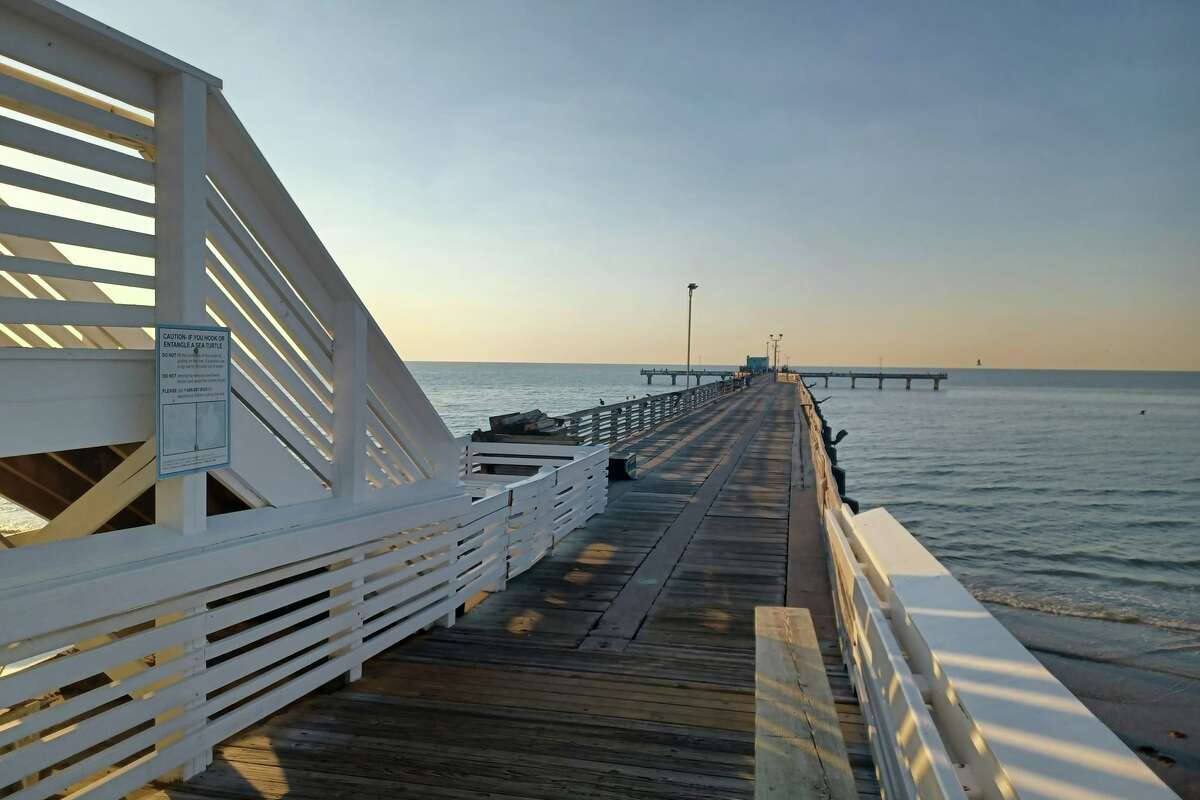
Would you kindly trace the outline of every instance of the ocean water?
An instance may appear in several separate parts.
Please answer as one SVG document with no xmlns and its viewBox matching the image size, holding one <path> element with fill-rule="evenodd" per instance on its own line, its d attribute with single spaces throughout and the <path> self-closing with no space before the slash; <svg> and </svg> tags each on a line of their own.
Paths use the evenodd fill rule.
<svg viewBox="0 0 1200 800">
<path fill-rule="evenodd" d="M 455 435 L 467 434 L 479 428 L 488 429 L 488 416 L 538 409 L 550 415 L 563 414 L 597 406 L 601 402 L 612 403 L 646 395 L 680 390 L 686 387 L 682 381 L 673 386 L 667 377 L 655 377 L 651 386 L 639 373 L 640 369 L 675 365 L 593 365 L 406 362 L 409 368 Z M 736 367 L 719 365 L 696 365 L 697 369 L 732 369 Z M 719 380 L 715 378 L 701 378 L 703 384 Z"/>
</svg>

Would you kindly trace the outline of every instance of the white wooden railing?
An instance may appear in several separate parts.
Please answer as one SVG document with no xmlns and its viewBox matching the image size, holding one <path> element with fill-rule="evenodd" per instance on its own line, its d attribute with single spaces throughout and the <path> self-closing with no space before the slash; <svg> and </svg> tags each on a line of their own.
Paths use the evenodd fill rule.
<svg viewBox="0 0 1200 800">
<path fill-rule="evenodd" d="M 0 459 L 153 440 L 153 324 L 220 324 L 233 332 L 232 464 L 215 476 L 250 508 L 208 518 L 204 474 L 156 481 L 152 447 L 143 445 L 44 528 L 4 539 L 0 563 L 0 798 L 120 798 L 152 778 L 203 770 L 214 744 L 333 678 L 354 680 L 366 659 L 428 625 L 453 623 L 456 609 L 478 591 L 497 589 L 605 505 L 607 447 L 464 449 L 459 447 L 225 101 L 219 80 L 49 0 L 0 0 L 0 375 Z M 117 511 L 153 487 L 154 522 L 92 536 Z M 539 466 L 531 476 L 483 476 L 506 461 Z"/>
<path fill-rule="evenodd" d="M 568 433 L 587 444 L 614 444 L 655 427 L 668 420 L 678 417 L 745 387 L 748 378 L 731 378 L 674 392 L 657 394 L 622 402 L 598 406 L 564 415 L 568 422 Z"/>
<path fill-rule="evenodd" d="M 507 577 L 514 577 L 529 568 L 550 551 L 556 543 L 592 516 L 605 510 L 607 501 L 607 473 L 609 450 L 607 446 L 584 445 L 580 446 L 494 443 L 463 441 L 463 479 L 481 503 L 497 492 L 507 495 L 508 516 Z"/>
<path fill-rule="evenodd" d="M 829 558 L 842 653 L 859 696 L 885 798 L 984 798 L 994 800 L 1045 798 L 1172 798 L 1176 797 L 1130 750 L 1024 648 L 899 522 L 881 508 L 854 515 L 841 501 L 821 436 L 821 424 L 806 386 L 798 382 L 797 426 L 808 435 Z"/>
</svg>

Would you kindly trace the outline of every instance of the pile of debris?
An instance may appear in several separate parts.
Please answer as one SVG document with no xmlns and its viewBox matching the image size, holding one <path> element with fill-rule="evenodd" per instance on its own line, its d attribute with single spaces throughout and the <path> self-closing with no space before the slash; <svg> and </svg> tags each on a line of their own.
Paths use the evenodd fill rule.
<svg viewBox="0 0 1200 800">
<path fill-rule="evenodd" d="M 574 445 L 582 443 L 582 439 L 568 434 L 569 419 L 551 417 L 536 409 L 531 411 L 506 414 L 489 417 L 490 431 L 476 430 L 471 437 L 472 441 L 491 442 Z"/>
</svg>

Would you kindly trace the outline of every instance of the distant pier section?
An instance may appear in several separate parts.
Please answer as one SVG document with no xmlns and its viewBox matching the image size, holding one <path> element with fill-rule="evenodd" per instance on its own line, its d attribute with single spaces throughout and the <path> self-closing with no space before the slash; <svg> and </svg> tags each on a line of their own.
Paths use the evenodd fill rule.
<svg viewBox="0 0 1200 800">
<path fill-rule="evenodd" d="M 728 378 L 735 375 L 737 371 L 730 369 L 700 369 L 696 368 L 689 370 L 683 369 L 655 368 L 641 369 L 640 374 L 646 377 L 646 385 L 652 385 L 654 376 L 670 376 L 672 385 L 677 385 L 677 377 L 690 375 L 695 376 L 698 382 L 701 377 L 711 377 Z"/>
<path fill-rule="evenodd" d="M 878 389 L 882 390 L 884 380 L 904 380 L 906 390 L 911 390 L 913 381 L 932 381 L 934 391 L 938 390 L 942 381 L 948 380 L 948 373 L 944 372 L 867 372 L 845 371 L 797 371 L 792 373 L 799 375 L 802 379 L 817 378 L 824 380 L 824 387 L 828 388 L 830 378 L 850 378 L 850 388 L 854 389 L 858 380 L 876 381 Z"/>
</svg>

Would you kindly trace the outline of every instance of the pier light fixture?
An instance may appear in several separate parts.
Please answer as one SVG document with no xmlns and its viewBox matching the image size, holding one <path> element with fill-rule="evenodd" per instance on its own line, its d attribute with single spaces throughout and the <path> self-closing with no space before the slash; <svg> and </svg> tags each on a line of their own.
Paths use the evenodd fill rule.
<svg viewBox="0 0 1200 800">
<path fill-rule="evenodd" d="M 688 314 L 687 337 L 686 371 L 687 375 L 686 380 L 688 386 L 690 386 L 692 373 L 690 363 L 691 332 L 692 322 L 692 297 L 694 290 L 698 288 L 698 283 L 691 282 L 687 285 L 688 293 Z"/>
<path fill-rule="evenodd" d="M 777 371 L 778 367 L 778 353 L 779 345 L 783 337 L 782 332 L 777 334 L 769 334 L 769 341 L 770 345 L 773 345 L 774 351 L 774 364 L 773 369 Z"/>
</svg>

